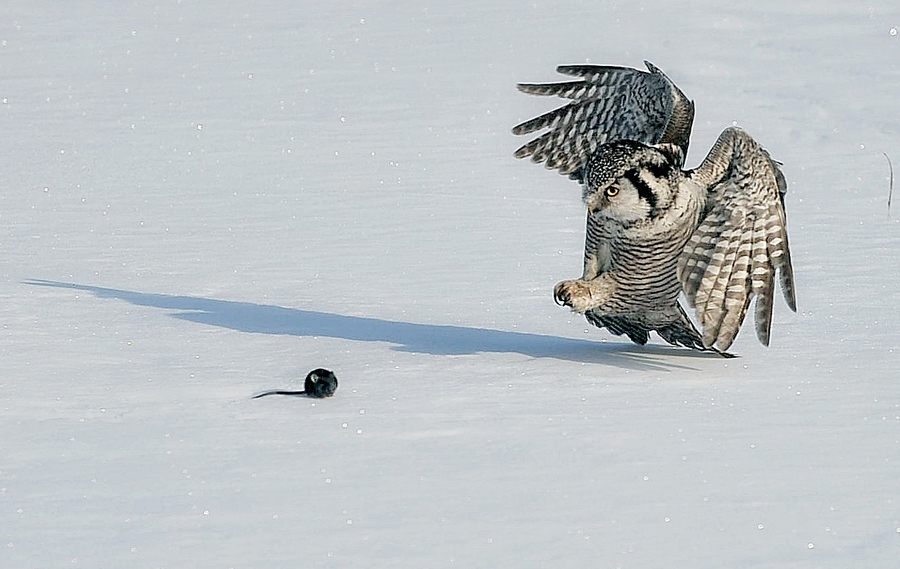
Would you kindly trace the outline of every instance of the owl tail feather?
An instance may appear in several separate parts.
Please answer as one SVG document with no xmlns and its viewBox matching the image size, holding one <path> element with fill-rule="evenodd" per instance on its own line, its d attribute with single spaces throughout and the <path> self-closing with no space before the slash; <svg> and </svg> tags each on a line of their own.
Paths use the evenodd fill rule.
<svg viewBox="0 0 900 569">
<path fill-rule="evenodd" d="M 645 345 L 649 338 L 650 329 L 640 324 L 625 316 L 601 315 L 589 310 L 585 315 L 586 319 L 592 324 L 601 328 L 607 328 L 613 335 L 627 335 L 630 340 L 635 343 L 641 345 Z"/>
<path fill-rule="evenodd" d="M 706 347 L 703 343 L 702 337 L 693 324 L 679 303 L 675 303 L 680 317 L 680 319 L 662 328 L 656 329 L 656 331 L 664 340 L 673 345 L 687 347 L 696 350 L 706 352 L 713 352 L 725 358 L 732 358 L 736 357 L 735 355 L 718 349 L 714 347 Z"/>
<path fill-rule="evenodd" d="M 649 338 L 649 331 L 655 331 L 667 342 L 673 345 L 690 348 L 698 351 L 715 353 L 726 358 L 732 358 L 736 356 L 712 347 L 707 348 L 703 345 L 702 337 L 684 311 L 680 304 L 676 304 L 677 311 L 676 315 L 678 319 L 663 328 L 650 328 L 626 316 L 599 314 L 592 311 L 585 313 L 586 319 L 592 324 L 601 328 L 605 328 L 614 335 L 625 335 L 633 342 L 640 345 L 645 345 Z"/>
</svg>

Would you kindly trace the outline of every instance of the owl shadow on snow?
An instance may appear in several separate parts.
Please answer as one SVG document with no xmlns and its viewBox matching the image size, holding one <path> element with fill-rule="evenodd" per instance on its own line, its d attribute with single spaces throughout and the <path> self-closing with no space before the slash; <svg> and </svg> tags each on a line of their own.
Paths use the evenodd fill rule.
<svg viewBox="0 0 900 569">
<path fill-rule="evenodd" d="M 44 280 L 28 280 L 25 284 L 69 289 L 88 292 L 99 298 L 114 298 L 136 305 L 175 311 L 171 316 L 182 320 L 251 333 L 328 337 L 365 342 L 385 342 L 397 345 L 393 349 L 407 352 L 437 355 L 462 355 L 482 353 L 517 353 L 536 358 L 548 358 L 611 365 L 626 369 L 665 371 L 673 369 L 697 369 L 660 360 L 657 356 L 676 356 L 705 357 L 697 352 L 664 346 L 634 346 L 623 343 L 606 343 L 545 335 L 460 326 L 423 324 L 344 315 L 269 305 L 194 297 L 140 292 Z"/>
</svg>

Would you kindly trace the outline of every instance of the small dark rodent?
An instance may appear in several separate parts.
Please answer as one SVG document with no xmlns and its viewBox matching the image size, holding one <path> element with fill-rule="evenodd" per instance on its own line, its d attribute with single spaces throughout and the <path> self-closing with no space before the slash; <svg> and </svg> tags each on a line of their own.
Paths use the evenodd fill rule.
<svg viewBox="0 0 900 569">
<path fill-rule="evenodd" d="M 322 368 L 317 368 L 309 373 L 305 378 L 303 391 L 296 391 L 274 390 L 263 392 L 252 397 L 257 398 L 269 395 L 306 395 L 310 397 L 319 398 L 332 397 L 338 386 L 338 381 L 335 375 L 332 371 Z"/>
</svg>

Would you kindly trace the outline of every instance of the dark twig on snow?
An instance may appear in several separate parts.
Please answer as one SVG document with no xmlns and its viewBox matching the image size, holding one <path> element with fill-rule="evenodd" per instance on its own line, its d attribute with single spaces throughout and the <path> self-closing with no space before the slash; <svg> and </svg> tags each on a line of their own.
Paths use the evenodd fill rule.
<svg viewBox="0 0 900 569">
<path fill-rule="evenodd" d="M 887 202 L 888 215 L 890 218 L 890 211 L 892 199 L 893 186 L 894 178 L 892 162 L 888 154 L 883 152 L 883 154 L 888 161 L 890 178 L 889 179 L 889 194 Z"/>
</svg>

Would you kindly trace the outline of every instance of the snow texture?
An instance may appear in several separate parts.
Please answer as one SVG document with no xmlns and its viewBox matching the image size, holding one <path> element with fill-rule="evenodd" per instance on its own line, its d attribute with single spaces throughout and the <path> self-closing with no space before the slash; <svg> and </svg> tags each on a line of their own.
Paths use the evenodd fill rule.
<svg viewBox="0 0 900 569">
<path fill-rule="evenodd" d="M 888 212 L 889 156 L 900 173 L 900 4 L 893 0 L 711 2 L 284 2 L 250 1 L 68 2 L 5 0 L 0 8 L 0 268 L 0 567 L 270 568 L 321 567 L 886 568 L 900 560 L 900 194 Z M 787 212 L 800 306 L 795 315 L 777 298 L 771 348 L 761 347 L 747 325 L 732 349 L 742 357 L 727 361 L 654 342 L 643 348 L 607 334 L 553 303 L 552 286 L 581 274 L 584 213 L 577 184 L 511 155 L 523 141 L 509 129 L 558 102 L 518 94 L 514 83 L 557 80 L 556 64 L 589 62 L 641 67 L 645 58 L 663 69 L 698 106 L 688 166 L 698 165 L 723 128 L 738 123 L 782 161 L 789 184 Z M 333 368 L 341 386 L 332 399 L 251 396 L 269 388 L 299 389 L 308 370 Z"/>
</svg>

